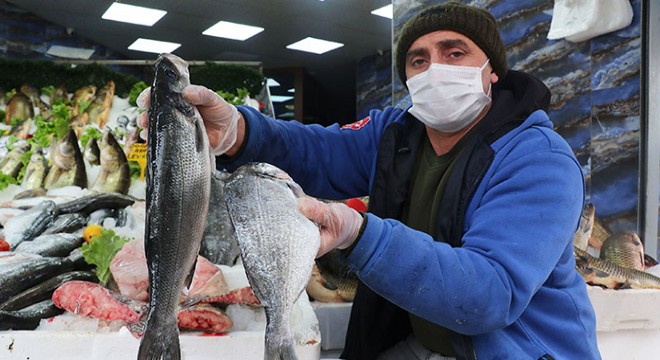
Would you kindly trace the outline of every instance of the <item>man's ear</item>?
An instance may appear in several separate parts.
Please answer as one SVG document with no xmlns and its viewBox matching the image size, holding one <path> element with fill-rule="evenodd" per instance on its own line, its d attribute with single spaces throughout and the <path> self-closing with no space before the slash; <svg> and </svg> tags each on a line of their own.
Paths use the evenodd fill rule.
<svg viewBox="0 0 660 360">
<path fill-rule="evenodd" d="M 491 84 L 495 84 L 499 81 L 499 77 L 498 76 L 493 70 L 492 72 L 491 70 L 490 79 Z"/>
</svg>

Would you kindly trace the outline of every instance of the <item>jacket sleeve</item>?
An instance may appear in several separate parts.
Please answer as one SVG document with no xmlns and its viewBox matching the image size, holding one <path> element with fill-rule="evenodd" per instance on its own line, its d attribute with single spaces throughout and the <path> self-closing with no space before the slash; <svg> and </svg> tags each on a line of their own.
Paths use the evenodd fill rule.
<svg viewBox="0 0 660 360">
<path fill-rule="evenodd" d="M 472 200 L 476 205 L 466 219 L 466 228 L 462 247 L 454 248 L 445 243 L 436 241 L 429 235 L 409 228 L 394 220 L 379 218 L 371 214 L 363 234 L 348 258 L 361 280 L 377 293 L 410 312 L 463 334 L 474 335 L 506 327 L 518 319 L 536 293 L 550 277 L 556 265 L 572 248 L 572 241 L 585 197 L 581 170 L 568 146 L 539 129 L 530 128 L 517 136 L 518 142 L 494 161 Z"/>
<path fill-rule="evenodd" d="M 230 161 L 219 161 L 220 166 L 230 171 L 248 162 L 267 162 L 286 171 L 309 195 L 324 199 L 344 199 L 357 196 L 363 196 L 368 193 L 371 169 L 375 158 L 382 129 L 388 122 L 394 109 L 390 108 L 383 111 L 372 111 L 368 120 L 361 120 L 360 126 L 349 126 L 341 127 L 337 124 L 326 127 L 315 124 L 304 125 L 297 121 L 288 121 L 272 119 L 249 107 L 238 106 L 245 119 L 247 128 L 247 139 L 242 151 Z"/>
</svg>

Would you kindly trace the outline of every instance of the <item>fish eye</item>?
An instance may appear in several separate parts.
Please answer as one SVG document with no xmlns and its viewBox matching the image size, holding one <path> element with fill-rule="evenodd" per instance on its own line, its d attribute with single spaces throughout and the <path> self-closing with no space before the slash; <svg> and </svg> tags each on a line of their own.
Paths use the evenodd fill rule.
<svg viewBox="0 0 660 360">
<path fill-rule="evenodd" d="M 167 68 L 165 71 L 165 73 L 168 77 L 172 79 L 176 79 L 177 77 L 177 76 L 173 69 Z"/>
</svg>

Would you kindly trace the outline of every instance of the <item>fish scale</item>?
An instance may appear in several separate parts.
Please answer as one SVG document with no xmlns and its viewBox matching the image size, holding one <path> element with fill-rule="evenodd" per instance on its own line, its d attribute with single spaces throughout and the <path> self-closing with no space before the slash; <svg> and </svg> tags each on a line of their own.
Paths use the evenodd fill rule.
<svg viewBox="0 0 660 360">
<path fill-rule="evenodd" d="M 225 199 L 231 220 L 234 225 L 243 263 L 249 283 L 265 310 L 267 321 L 265 335 L 265 348 L 264 359 L 297 359 L 289 320 L 293 304 L 303 291 L 310 277 L 315 258 L 320 244 L 319 228 L 299 211 L 297 205 L 297 198 L 304 195 L 301 188 L 284 172 L 274 166 L 263 163 L 252 163 L 241 167 L 232 174 L 225 185 Z"/>
</svg>

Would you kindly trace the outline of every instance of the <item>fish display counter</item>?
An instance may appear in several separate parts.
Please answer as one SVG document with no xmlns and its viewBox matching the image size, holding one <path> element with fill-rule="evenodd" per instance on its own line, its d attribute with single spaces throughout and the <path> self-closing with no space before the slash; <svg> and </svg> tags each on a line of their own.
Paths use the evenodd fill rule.
<svg viewBox="0 0 660 360">
<path fill-rule="evenodd" d="M 97 283 L 89 277 L 89 272 L 78 269 L 71 271 L 69 261 L 79 263 L 66 257 L 43 257 L 39 255 L 10 251 L 0 252 L 0 267 L 5 270 L 22 263 L 50 266 L 27 271 L 18 281 L 9 286 L 8 271 L 1 271 L 5 276 L 0 282 L 0 302 L 4 308 L 0 310 L 0 329 L 6 329 L 10 321 L 18 321 L 19 327 L 30 326 L 31 319 L 11 310 L 26 297 L 21 295 L 41 287 L 44 293 L 53 293 L 47 301 L 60 307 L 58 315 L 41 316 L 32 330 L 12 330 L 0 331 L 0 359 L 102 359 L 135 358 L 141 341 L 129 327 L 127 315 L 138 317 L 146 303 L 140 300 L 146 295 L 148 273 L 144 252 L 144 235 L 145 201 L 115 194 L 98 194 L 76 187 L 68 187 L 50 191 L 41 197 L 15 200 L 12 196 L 21 189 L 13 186 L 0 193 L 2 223 L 21 232 L 41 222 L 36 220 L 41 216 L 51 218 L 47 209 L 57 208 L 60 214 L 77 213 L 89 214 L 103 212 L 105 207 L 122 209 L 122 215 L 118 218 L 115 211 L 100 219 L 102 229 L 107 229 L 132 240 L 125 242 L 108 267 L 115 281 L 113 289 L 131 297 L 129 301 Z M 266 318 L 263 307 L 256 305 L 242 264 L 238 262 L 232 266 L 214 264 L 200 256 L 197 263 L 201 276 L 194 276 L 188 295 L 204 295 L 211 301 L 220 301 L 213 295 L 237 294 L 228 306 L 208 312 L 198 312 L 200 317 L 179 318 L 181 325 L 181 350 L 183 359 L 263 359 Z M 291 322 L 295 349 L 299 359 L 319 359 L 321 355 L 321 337 L 318 320 L 307 296 L 303 293 L 292 309 Z M 61 277 L 55 275 L 63 270 L 64 279 L 73 279 L 72 274 L 81 273 L 75 279 L 60 286 L 53 292 L 56 285 L 43 285 Z M 22 244 L 37 242 L 36 238 Z M 40 276 L 49 270 L 53 269 L 52 273 Z M 213 330 L 200 328 L 209 325 Z M 34 208 L 33 215 L 26 208 Z M 49 206 L 38 206 L 46 201 Z M 74 301 L 65 300 L 75 295 Z M 111 320 L 118 317 L 124 320 Z"/>
<path fill-rule="evenodd" d="M 660 342 L 660 289 L 606 289 L 596 286 L 588 286 L 588 293 L 596 313 L 598 344 L 603 360 L 615 359 L 638 360 L 650 359 L 657 355 Z"/>
<path fill-rule="evenodd" d="M 98 320 L 66 313 L 43 322 L 37 329 L 30 331 L 0 331 L 0 358 L 7 360 L 45 360 L 130 359 L 136 357 L 140 340 L 134 337 L 125 326 L 115 323 L 105 323 Z M 182 360 L 210 360 L 263 359 L 265 318 L 263 311 L 254 311 L 235 306 L 227 311 L 234 321 L 234 329 L 224 334 L 211 334 L 200 332 L 182 331 L 180 337 Z M 300 360 L 312 360 L 320 358 L 320 337 L 317 319 L 311 306 L 304 296 L 296 304 L 292 316 L 296 352 Z"/>
<path fill-rule="evenodd" d="M 4 125 L 0 123 L 0 188 L 0 313 L 0 359 L 111 359 L 136 357 L 145 332 L 149 300 L 149 272 L 144 250 L 145 224 L 147 219 L 145 182 L 146 144 L 138 136 L 136 118 L 139 112 L 129 101 L 114 94 L 114 82 L 100 88 L 86 86 L 57 100 L 26 86 L 18 90 L 8 103 L 0 102 L 0 109 L 6 113 Z M 229 245 L 227 238 L 229 229 L 226 223 L 206 221 L 205 235 L 190 286 L 176 315 L 183 359 L 263 359 L 265 350 L 268 319 L 262 306 L 249 285 L 245 268 L 239 258 L 235 240 Z M 290 324 L 294 349 L 299 359 L 320 359 L 321 337 L 316 314 L 304 291 L 291 309 Z M 210 204 L 225 204 L 221 196 L 222 178 L 212 183 Z M 208 218 L 229 220 L 222 206 L 210 206 Z M 22 93 L 34 94 L 31 99 Z"/>
</svg>

